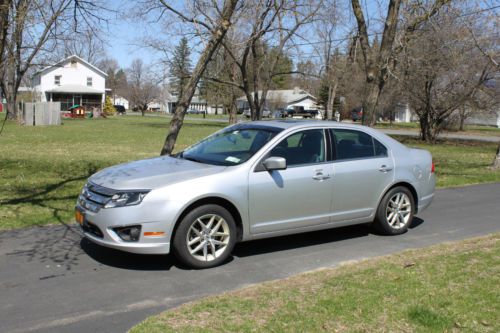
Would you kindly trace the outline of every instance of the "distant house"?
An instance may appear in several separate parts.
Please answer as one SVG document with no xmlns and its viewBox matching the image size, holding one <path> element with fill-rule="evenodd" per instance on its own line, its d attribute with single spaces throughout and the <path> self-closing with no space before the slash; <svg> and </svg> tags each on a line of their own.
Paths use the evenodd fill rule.
<svg viewBox="0 0 500 333">
<path fill-rule="evenodd" d="M 124 106 L 124 107 L 127 111 L 129 108 L 129 101 L 121 96 L 115 95 L 114 96 L 112 99 L 113 105 L 119 105 Z"/>
<path fill-rule="evenodd" d="M 480 125 L 491 126 L 495 127 L 500 128 L 500 111 L 497 106 L 496 110 L 490 110 L 487 112 L 478 113 L 466 119 L 465 123 L 471 125 Z"/>
<path fill-rule="evenodd" d="M 188 109 L 192 109 L 200 111 L 200 112 L 211 113 L 211 109 L 208 105 L 207 101 L 200 96 L 197 92 L 193 97 L 190 104 Z M 178 96 L 173 94 L 171 94 L 168 99 L 167 104 L 167 113 L 172 113 L 174 112 L 178 102 Z"/>
<path fill-rule="evenodd" d="M 268 109 L 272 110 L 281 109 L 288 109 L 296 107 L 302 107 L 306 110 L 318 109 L 318 107 L 316 103 L 317 99 L 311 94 L 306 91 L 297 87 L 289 90 L 270 90 L 267 92 L 265 105 Z M 246 96 L 243 96 L 237 99 L 237 103 L 240 110 L 249 108 L 249 105 Z M 262 91 L 258 91 L 259 96 L 262 96 Z"/>
<path fill-rule="evenodd" d="M 406 103 L 400 102 L 402 103 L 397 103 L 397 104 L 394 110 L 394 122 L 401 123 L 408 123 L 412 121 L 413 117 L 408 103 Z"/>
<path fill-rule="evenodd" d="M 43 102 L 48 101 L 61 102 L 61 110 L 66 110 L 75 105 L 80 105 L 86 110 L 92 110 L 92 108 L 97 108 L 101 109 L 104 102 L 105 94 L 105 82 L 107 74 L 88 62 L 75 55 L 72 55 L 51 66 L 49 66 L 37 72 L 33 79 L 33 92 L 39 96 L 37 99 Z"/>
</svg>

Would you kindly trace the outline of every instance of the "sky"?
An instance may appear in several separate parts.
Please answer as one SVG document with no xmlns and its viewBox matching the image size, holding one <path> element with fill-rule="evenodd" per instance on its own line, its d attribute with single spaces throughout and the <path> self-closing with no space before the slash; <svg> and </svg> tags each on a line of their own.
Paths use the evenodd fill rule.
<svg viewBox="0 0 500 333">
<path fill-rule="evenodd" d="M 116 59 L 122 68 L 128 68 L 135 58 L 140 58 L 146 63 L 150 63 L 156 60 L 157 56 L 150 51 L 138 46 L 142 37 L 145 33 L 146 27 L 152 25 L 147 22 L 133 18 L 135 15 L 131 5 L 132 1 L 116 0 L 112 0 L 107 3 L 107 7 L 117 12 L 104 13 L 108 21 L 103 26 L 106 43 L 106 50 L 107 56 Z"/>
<path fill-rule="evenodd" d="M 144 44 L 143 37 L 147 35 L 154 37 L 169 36 L 172 45 L 176 44 L 176 37 L 182 34 L 174 34 L 177 29 L 182 30 L 182 26 L 178 24 L 167 27 L 156 20 L 160 11 L 156 10 L 142 17 L 138 13 L 137 5 L 141 1 L 121 0 L 110 0 L 104 2 L 112 11 L 102 13 L 107 19 L 107 23 L 103 28 L 107 42 L 106 49 L 107 56 L 116 59 L 122 68 L 128 68 L 134 59 L 141 58 L 147 65 L 160 61 L 160 55 L 152 50 L 141 45 Z M 387 8 L 387 0 L 361 0 L 369 26 L 373 27 L 381 23 L 379 18 L 385 16 Z M 310 33 L 304 41 L 306 45 L 300 46 L 300 50 L 291 53 L 295 64 L 300 56 L 303 60 L 309 57 L 312 61 L 318 59 L 314 49 L 317 37 Z M 351 13 L 350 1 L 341 1 L 344 12 L 348 12 L 348 17 L 344 23 L 345 29 L 351 29 L 355 23 Z M 493 7 L 499 4 L 496 0 L 469 0 L 483 7 Z M 174 0 L 168 2 L 176 8 L 183 8 L 183 0 Z M 196 54 L 192 54 L 192 63 L 196 60 Z M 341 36 L 345 36 L 344 30 Z M 164 30 L 168 30 L 169 34 Z"/>
</svg>

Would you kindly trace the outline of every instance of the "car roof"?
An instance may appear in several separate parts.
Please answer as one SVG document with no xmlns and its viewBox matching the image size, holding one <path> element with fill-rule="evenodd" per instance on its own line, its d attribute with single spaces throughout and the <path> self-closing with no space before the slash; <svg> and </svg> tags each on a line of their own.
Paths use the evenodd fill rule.
<svg viewBox="0 0 500 333">
<path fill-rule="evenodd" d="M 274 127 L 273 128 L 287 129 L 296 128 L 325 127 L 353 129 L 357 128 L 366 130 L 370 132 L 375 131 L 369 127 L 364 126 L 356 124 L 348 123 L 343 123 L 334 121 L 314 120 L 290 119 L 281 119 L 279 120 L 272 120 L 250 121 L 242 122 L 238 124 L 243 126 L 247 125 L 252 126 Z"/>
<path fill-rule="evenodd" d="M 247 127 L 252 128 L 258 127 L 262 128 L 266 127 L 275 131 L 286 130 L 290 130 L 315 127 L 323 128 L 327 127 L 329 128 L 361 130 L 379 139 L 381 139 L 387 144 L 389 144 L 393 147 L 405 147 L 401 143 L 380 131 L 369 127 L 358 124 L 337 122 L 336 121 L 314 120 L 290 119 L 281 119 L 277 120 L 272 120 L 250 121 L 241 122 L 237 124 L 238 127 L 243 128 Z"/>
</svg>

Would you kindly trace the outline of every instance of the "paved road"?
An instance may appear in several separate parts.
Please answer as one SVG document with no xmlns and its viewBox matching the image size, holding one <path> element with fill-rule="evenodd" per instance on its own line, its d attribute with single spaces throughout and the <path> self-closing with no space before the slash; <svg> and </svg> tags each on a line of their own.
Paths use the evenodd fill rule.
<svg viewBox="0 0 500 333">
<path fill-rule="evenodd" d="M 500 231 L 500 183 L 442 190 L 438 191 L 433 205 L 421 215 L 406 235 L 394 237 L 385 237 L 372 234 L 367 227 L 359 226 L 238 244 L 233 260 L 224 266 L 204 271 L 194 271 L 180 268 L 170 256 L 142 256 L 123 253 L 98 247 L 82 239 L 76 226 L 55 226 L 0 233 L 0 332 L 123 332 L 146 317 L 193 299 L 263 281 L 282 278 L 298 273 L 322 267 L 333 267 L 341 262 L 388 254 L 410 248 L 418 248 L 437 243 L 462 239 Z"/>
</svg>

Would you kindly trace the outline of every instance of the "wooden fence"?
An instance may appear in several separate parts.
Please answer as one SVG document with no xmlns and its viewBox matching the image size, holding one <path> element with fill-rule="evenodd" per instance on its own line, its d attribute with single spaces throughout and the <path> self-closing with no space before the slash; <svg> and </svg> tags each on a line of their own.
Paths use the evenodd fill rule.
<svg viewBox="0 0 500 333">
<path fill-rule="evenodd" d="M 51 125 L 61 125 L 61 102 L 37 102 L 35 103 L 22 103 L 22 109 L 24 121 L 26 126 Z"/>
</svg>

